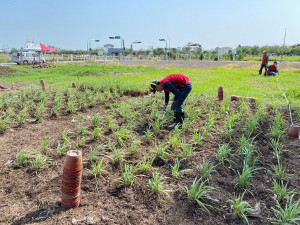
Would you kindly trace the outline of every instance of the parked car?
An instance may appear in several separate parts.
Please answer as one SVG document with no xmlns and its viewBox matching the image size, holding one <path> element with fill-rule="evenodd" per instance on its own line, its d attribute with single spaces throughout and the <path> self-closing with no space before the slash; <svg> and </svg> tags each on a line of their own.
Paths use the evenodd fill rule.
<svg viewBox="0 0 300 225">
<path fill-rule="evenodd" d="M 44 63 L 46 62 L 45 58 L 41 57 L 40 56 L 40 61 L 38 55 L 39 54 L 28 52 L 24 52 L 22 53 L 23 59 L 23 64 L 31 64 Z M 12 54 L 12 62 L 14 62 L 18 64 L 19 66 L 20 62 L 20 58 L 21 54 L 20 52 L 16 52 Z"/>
</svg>

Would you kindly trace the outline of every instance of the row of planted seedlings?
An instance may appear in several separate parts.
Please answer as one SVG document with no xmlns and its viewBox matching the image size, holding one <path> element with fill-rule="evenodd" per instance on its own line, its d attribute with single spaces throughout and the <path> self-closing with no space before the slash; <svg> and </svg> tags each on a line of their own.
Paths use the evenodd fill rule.
<svg viewBox="0 0 300 225">
<path fill-rule="evenodd" d="M 43 116 L 44 117 L 48 118 L 52 116 L 56 117 L 60 115 L 66 115 L 75 113 L 79 111 L 83 111 L 112 98 L 120 97 L 125 89 L 130 89 L 126 84 L 122 89 L 120 84 L 112 90 L 113 83 L 104 82 L 100 84 L 102 85 L 96 84 L 92 87 L 91 84 L 83 83 L 80 87 L 85 85 L 90 88 L 80 89 L 67 89 L 66 91 L 52 88 L 46 91 L 41 89 L 29 88 L 25 89 L 25 88 L 18 92 L 6 92 L 0 96 L 0 133 L 4 133 L 7 128 L 10 127 L 22 126 L 26 121 L 33 122 L 40 122 Z"/>
<path fill-rule="evenodd" d="M 160 135 L 172 118 L 172 112 L 163 113 L 159 106 L 163 105 L 162 100 L 157 97 L 150 97 L 128 102 L 106 102 L 107 110 L 104 116 L 97 114 L 89 117 L 77 126 L 77 131 L 73 132 L 66 130 L 62 133 L 62 142 L 57 144 L 57 152 L 62 156 L 68 149 L 81 148 L 86 144 L 90 145 L 90 150 L 84 153 L 87 163 L 86 167 L 91 175 L 97 181 L 104 174 L 109 174 L 112 168 L 121 175 L 119 180 L 126 187 L 133 185 L 140 176 L 140 179 L 148 178 L 148 185 L 151 193 L 155 193 L 163 199 L 172 199 L 170 193 L 179 187 L 170 184 L 190 171 L 200 171 L 201 178 L 196 177 L 191 185 L 184 187 L 187 197 L 196 202 L 207 210 L 213 201 L 210 193 L 215 189 L 210 185 L 215 166 L 213 162 L 229 168 L 232 161 L 233 153 L 230 148 L 233 135 L 242 118 L 246 121 L 245 125 L 244 134 L 240 140 L 240 146 L 234 159 L 238 156 L 241 168 L 236 170 L 238 185 L 245 190 L 249 185 L 249 180 L 257 169 L 255 165 L 259 155 L 253 146 L 253 137 L 259 126 L 259 122 L 265 113 L 263 107 L 258 108 L 257 112 L 247 120 L 249 110 L 245 101 L 238 105 L 238 111 L 229 111 L 230 105 L 227 100 L 217 108 L 213 98 L 209 98 L 203 103 L 199 103 L 202 96 L 193 96 L 188 101 L 186 109 L 189 115 L 183 125 L 182 129 L 175 128 L 174 132 L 163 132 L 164 138 Z M 202 143 L 208 140 L 212 132 L 215 132 L 214 122 L 221 119 L 225 120 L 223 125 L 226 144 L 220 145 L 212 162 L 203 160 L 196 168 L 191 167 L 186 170 L 182 169 L 182 163 L 188 163 L 201 149 Z M 247 219 L 245 213 L 249 206 L 243 199 L 243 194 L 230 201 L 237 216 Z M 165 171 L 162 167 L 171 169 L 171 173 Z M 149 171 L 153 172 L 151 177 Z"/>
<path fill-rule="evenodd" d="M 293 198 L 296 190 L 288 190 L 288 184 L 286 180 L 289 175 L 285 173 L 285 169 L 280 160 L 280 156 L 284 151 L 283 145 L 280 144 L 279 140 L 285 132 L 282 114 L 277 114 L 268 123 L 270 113 L 263 105 L 259 106 L 255 114 L 246 119 L 244 127 L 239 124 L 242 129 L 231 130 L 234 124 L 238 123 L 237 118 L 243 113 L 247 107 L 243 101 L 240 106 L 240 111 L 239 115 L 232 114 L 225 123 L 226 125 L 225 134 L 230 141 L 230 142 L 223 145 L 218 149 L 219 157 L 216 158 L 222 158 L 221 162 L 226 161 L 230 167 L 238 161 L 240 165 L 240 169 L 233 170 L 237 177 L 237 185 L 239 188 L 238 192 L 242 190 L 242 194 L 235 194 L 235 198 L 227 201 L 230 203 L 235 215 L 249 223 L 246 215 L 250 216 L 259 217 L 259 213 L 267 208 L 263 205 L 256 204 L 254 208 L 251 208 L 250 203 L 243 199 L 245 194 L 250 196 L 250 199 L 253 195 L 251 188 L 250 179 L 261 180 L 261 174 L 263 173 L 267 174 L 271 170 L 273 182 L 273 192 L 276 199 L 276 207 L 271 207 L 273 214 L 269 219 L 271 223 L 280 224 L 293 224 L 300 212 L 299 207 L 300 201 L 293 202 Z M 276 165 L 271 165 L 269 166 L 263 163 L 264 159 L 260 156 L 263 154 L 255 147 L 255 139 L 260 136 L 268 140 L 273 151 L 266 154 L 272 154 Z M 243 134 L 239 141 L 232 138 L 235 132 L 237 131 Z M 228 147 L 231 142 L 236 146 L 235 142 L 239 143 L 236 151 L 233 151 Z M 269 123 L 272 124 L 268 133 L 264 128 L 259 126 L 264 126 Z M 284 207 L 282 206 L 283 200 L 287 201 Z M 275 113 L 277 108 L 273 107 L 272 112 Z M 264 155 L 265 159 L 269 156 Z M 260 174 L 257 173 L 261 170 Z"/>
</svg>

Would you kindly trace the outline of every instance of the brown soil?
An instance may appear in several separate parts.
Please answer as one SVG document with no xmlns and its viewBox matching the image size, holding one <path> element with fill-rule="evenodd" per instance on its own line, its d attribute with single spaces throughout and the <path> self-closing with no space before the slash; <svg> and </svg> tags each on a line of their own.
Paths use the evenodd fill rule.
<svg viewBox="0 0 300 225">
<path fill-rule="evenodd" d="M 9 68 L 11 67 L 4 66 L 0 66 L 0 76 L 9 74 L 18 72 L 19 71 Z"/>
<path fill-rule="evenodd" d="M 165 175 L 168 187 L 172 189 L 171 200 L 162 195 L 163 200 L 156 195 L 151 195 L 148 186 L 148 181 L 151 177 L 151 171 L 138 178 L 131 188 L 126 188 L 118 183 L 117 179 L 121 177 L 119 166 L 112 165 L 108 158 L 104 158 L 105 170 L 98 183 L 91 177 L 86 169 L 92 168 L 89 162 L 90 147 L 116 140 L 113 132 L 108 129 L 106 120 L 110 115 L 115 118 L 119 126 L 126 123 L 121 115 L 115 114 L 111 104 L 125 102 L 131 102 L 142 97 L 135 98 L 124 96 L 101 104 L 74 115 L 62 115 L 57 118 L 45 116 L 40 123 L 27 123 L 21 127 L 13 126 L 0 136 L 1 155 L 0 160 L 0 209 L 0 224 L 7 224 L 168 224 L 247 224 L 243 220 L 235 217 L 226 201 L 244 192 L 237 185 L 235 171 L 239 169 L 240 163 L 236 157 L 233 163 L 225 169 L 219 164 L 215 169 L 211 185 L 216 188 L 211 196 L 218 201 L 208 202 L 213 206 L 208 213 L 199 206 L 187 199 L 186 193 L 181 187 L 190 186 L 194 179 L 201 176 L 197 168 L 202 162 L 204 158 L 215 162 L 213 157 L 220 144 L 225 143 L 226 139 L 221 134 L 224 129 L 224 118 L 217 118 L 212 132 L 195 150 L 196 154 L 191 160 L 182 162 L 182 169 L 191 169 L 184 173 L 182 179 L 176 179 L 172 178 L 170 167 L 174 162 L 174 158 L 155 161 L 153 170 Z M 77 126 L 82 121 L 91 130 L 90 116 L 99 112 L 103 118 L 101 125 L 104 129 L 104 138 L 100 141 L 87 140 L 79 149 L 83 151 L 84 167 L 81 189 L 81 203 L 79 208 L 66 211 L 60 207 L 60 188 L 64 157 L 60 157 L 56 151 L 57 144 L 62 141 L 61 133 L 67 129 L 72 130 L 71 139 L 76 140 Z M 258 201 L 267 207 L 262 211 L 260 218 L 249 218 L 250 224 L 269 224 L 268 217 L 274 217 L 271 207 L 275 206 L 272 191 L 272 178 L 270 170 L 270 166 L 275 163 L 267 136 L 272 118 L 267 117 L 260 125 L 260 129 L 256 133 L 255 145 L 261 156 L 257 167 L 262 167 L 251 180 L 252 185 L 244 197 L 253 207 Z M 41 145 L 41 139 L 46 136 L 49 140 L 49 149 L 43 152 L 52 159 L 48 166 L 36 173 L 29 165 L 22 168 L 16 168 L 13 161 L 16 155 L 20 150 L 30 148 L 39 149 Z M 300 166 L 299 140 L 289 138 L 285 135 L 282 141 L 288 151 L 283 156 L 283 162 L 289 174 L 294 174 L 289 180 L 289 188 L 299 188 L 300 184 L 299 170 Z M 140 157 L 128 154 L 123 163 L 137 164 L 145 154 L 155 156 L 152 152 L 155 146 L 153 139 L 149 144 L 144 140 L 137 153 Z M 201 129 L 207 120 L 209 111 L 203 101 L 194 107 L 203 110 L 201 117 L 195 124 L 195 128 Z M 238 149 L 238 141 L 245 126 L 243 120 L 234 133 L 234 141 L 232 145 L 233 153 Z M 136 138 L 143 140 L 145 128 L 136 127 L 131 136 L 132 140 Z M 164 128 L 156 138 L 160 141 L 167 139 L 173 132 Z M 192 130 L 181 135 L 190 143 L 194 135 Z M 236 111 L 239 107 L 239 102 L 231 102 L 230 111 Z M 216 109 L 220 107 L 218 102 L 214 102 L 211 107 Z M 122 148 L 130 153 L 130 145 Z M 111 154 L 110 150 L 104 149 L 103 154 Z M 146 111 L 145 117 L 150 118 L 150 112 Z M 249 106 L 255 111 L 254 104 Z M 273 116 L 270 110 L 268 115 Z"/>
</svg>

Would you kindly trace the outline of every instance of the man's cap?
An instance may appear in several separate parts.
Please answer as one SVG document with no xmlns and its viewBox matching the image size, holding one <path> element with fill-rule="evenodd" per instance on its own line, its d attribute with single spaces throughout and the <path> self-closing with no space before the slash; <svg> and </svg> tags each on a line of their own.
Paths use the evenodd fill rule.
<svg viewBox="0 0 300 225">
<path fill-rule="evenodd" d="M 153 93 L 155 93 L 156 90 L 155 89 L 158 83 L 158 81 L 153 81 L 152 83 L 151 81 L 150 88 Z"/>
<path fill-rule="evenodd" d="M 274 64 L 277 64 L 277 61 L 274 61 Z"/>
<path fill-rule="evenodd" d="M 268 51 L 264 50 L 263 53 L 266 53 Z"/>
</svg>

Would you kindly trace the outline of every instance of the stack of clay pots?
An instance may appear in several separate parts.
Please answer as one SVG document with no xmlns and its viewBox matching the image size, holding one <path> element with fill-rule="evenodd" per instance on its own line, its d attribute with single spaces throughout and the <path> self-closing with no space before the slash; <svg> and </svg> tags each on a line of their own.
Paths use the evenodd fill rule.
<svg viewBox="0 0 300 225">
<path fill-rule="evenodd" d="M 223 88 L 224 87 L 220 86 L 218 88 L 218 100 L 221 101 L 223 100 Z"/>
<path fill-rule="evenodd" d="M 42 86 L 43 90 L 46 90 L 45 81 L 44 80 L 40 80 L 40 82 Z"/>
<path fill-rule="evenodd" d="M 292 124 L 289 129 L 288 131 L 288 135 L 289 137 L 298 138 L 299 136 L 299 127 L 298 125 Z"/>
<path fill-rule="evenodd" d="M 66 155 L 66 159 L 63 172 L 61 189 L 62 197 L 62 208 L 67 209 L 73 208 L 77 208 L 79 206 L 80 202 L 80 188 L 82 173 L 82 155 L 81 151 L 75 150 L 70 150 L 72 151 L 68 151 Z"/>
</svg>

